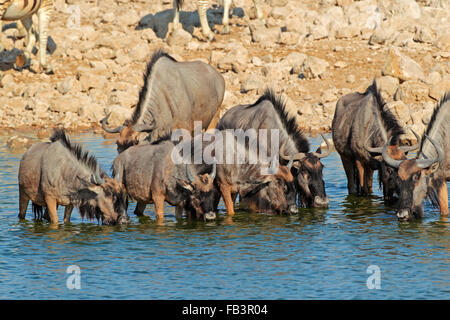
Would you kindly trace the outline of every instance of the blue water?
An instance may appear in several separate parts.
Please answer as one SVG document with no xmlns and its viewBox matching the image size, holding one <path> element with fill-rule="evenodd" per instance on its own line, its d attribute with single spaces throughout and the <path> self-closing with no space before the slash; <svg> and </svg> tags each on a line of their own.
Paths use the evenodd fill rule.
<svg viewBox="0 0 450 320">
<path fill-rule="evenodd" d="M 45 222 L 34 222 L 30 205 L 25 223 L 18 220 L 18 197 L 17 174 L 22 153 L 12 153 L 5 147 L 7 137 L 0 137 L 0 299 L 442 299 L 450 299 L 450 223 L 440 216 L 438 211 L 425 204 L 425 219 L 411 222 L 398 222 L 393 209 L 384 206 L 378 188 L 372 197 L 347 197 L 346 178 L 338 156 L 335 152 L 323 160 L 327 193 L 330 199 L 330 210 L 301 209 L 299 214 L 294 216 L 276 216 L 238 211 L 232 219 L 226 217 L 222 205 L 218 220 L 206 223 L 182 219 L 176 221 L 173 208 L 166 207 L 164 225 L 156 225 L 152 204 L 147 206 L 146 217 L 139 219 L 133 215 L 134 204 L 128 209 L 132 221 L 129 226 L 108 227 L 81 220 L 77 210 L 73 212 L 71 225 L 61 224 L 55 229 Z M 116 154 L 115 145 L 106 145 L 104 138 L 91 134 L 78 134 L 72 139 L 82 143 L 97 156 L 104 169 L 108 170 Z M 70 265 L 77 265 L 81 271 L 80 277 L 81 289 L 68 290 L 65 282 L 72 274 L 65 273 Z M 367 268 L 373 264 L 380 268 L 380 289 L 368 289 L 366 282 L 368 277 Z M 320 140 L 312 139 L 312 146 L 316 145 Z M 59 213 L 62 221 L 63 213 L 61 207 Z"/>
</svg>

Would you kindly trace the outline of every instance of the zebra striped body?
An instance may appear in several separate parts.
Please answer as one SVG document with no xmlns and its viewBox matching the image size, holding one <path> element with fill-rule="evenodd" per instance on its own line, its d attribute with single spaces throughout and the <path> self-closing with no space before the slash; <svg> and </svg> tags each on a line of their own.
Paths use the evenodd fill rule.
<svg viewBox="0 0 450 320">
<path fill-rule="evenodd" d="M 214 35 L 209 26 L 206 13 L 208 8 L 210 4 L 210 0 L 196 0 L 197 4 L 198 12 L 203 35 L 210 41 L 214 39 Z M 224 26 L 223 30 L 224 34 L 229 32 L 229 11 L 233 0 L 223 0 L 224 12 L 222 22 Z M 175 12 L 174 17 L 173 23 L 174 29 L 179 29 L 179 10 L 185 0 L 174 0 L 173 4 Z M 255 6 L 257 18 L 264 21 L 261 5 L 262 0 L 253 0 Z"/>
<path fill-rule="evenodd" d="M 29 65 L 32 50 L 36 42 L 36 38 L 35 33 L 32 27 L 32 15 L 36 13 L 39 21 L 39 58 L 41 67 L 45 73 L 52 73 L 51 67 L 46 63 L 46 53 L 48 34 L 48 24 L 52 9 L 53 4 L 52 0 L 0 0 L 0 21 L 14 21 L 18 20 L 22 23 L 18 23 L 19 33 L 23 33 L 24 28 L 27 38 L 27 45 L 24 51 L 24 54 L 26 59 L 25 66 Z M 0 43 L 0 49 L 4 47 Z"/>
</svg>

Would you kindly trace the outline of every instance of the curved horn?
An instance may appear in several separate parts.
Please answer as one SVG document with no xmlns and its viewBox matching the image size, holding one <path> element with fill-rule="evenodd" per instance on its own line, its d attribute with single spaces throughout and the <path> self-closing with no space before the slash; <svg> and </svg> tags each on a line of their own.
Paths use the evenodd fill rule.
<svg viewBox="0 0 450 320">
<path fill-rule="evenodd" d="M 434 163 L 437 162 L 442 162 L 444 158 L 444 153 L 442 149 L 443 148 L 440 148 L 434 140 L 427 135 L 425 133 L 425 138 L 429 140 L 432 144 L 436 150 L 437 154 L 437 157 L 433 159 L 421 159 L 417 160 L 417 166 L 422 169 L 428 168 L 430 166 Z"/>
<path fill-rule="evenodd" d="M 195 181 L 195 177 L 193 176 L 191 171 L 189 165 L 186 165 L 186 170 L 187 176 L 190 182 L 194 182 Z"/>
<path fill-rule="evenodd" d="M 400 160 L 396 160 L 391 158 L 388 153 L 388 147 L 392 138 L 392 136 L 387 143 L 384 146 L 382 150 L 382 157 L 385 162 L 390 166 L 396 168 L 398 168 L 402 161 Z"/>
<path fill-rule="evenodd" d="M 101 125 L 102 125 L 102 129 L 108 133 L 119 133 L 123 130 L 124 126 L 120 126 L 116 128 L 112 129 L 111 129 L 107 127 L 107 123 L 108 119 L 111 114 L 111 111 L 107 116 L 100 121 Z"/>
<path fill-rule="evenodd" d="M 284 153 L 284 149 L 285 149 L 286 142 L 284 142 L 280 149 L 280 157 L 285 160 L 287 161 L 296 160 L 301 160 L 307 155 L 304 153 L 298 153 L 293 156 L 289 156 Z"/>
<path fill-rule="evenodd" d="M 291 157 L 291 160 L 290 158 L 288 165 L 287 163 L 287 168 L 290 169 L 291 169 L 291 168 L 293 164 L 293 160 L 294 162 L 293 157 Z"/>
<path fill-rule="evenodd" d="M 414 145 L 410 146 L 400 146 L 399 148 L 405 153 L 416 150 L 420 147 L 420 142 L 421 138 L 420 137 L 414 130 L 410 129 L 415 136 L 417 141 L 418 142 Z"/>
<path fill-rule="evenodd" d="M 216 174 L 217 170 L 217 166 L 216 161 L 214 161 L 213 166 L 212 172 L 210 173 L 211 179 L 213 179 L 214 181 Z"/>
<path fill-rule="evenodd" d="M 327 146 L 327 152 L 323 154 L 315 152 L 312 152 L 313 155 L 320 159 L 329 156 L 331 153 L 331 146 L 327 139 L 321 134 L 320 134 L 323 139 L 325 142 Z"/>
<path fill-rule="evenodd" d="M 373 131 L 368 137 L 365 142 L 364 145 L 364 149 L 369 152 L 374 153 L 382 154 L 383 146 L 379 147 L 370 147 L 368 144 L 370 138 L 372 137 L 373 133 Z"/>
</svg>

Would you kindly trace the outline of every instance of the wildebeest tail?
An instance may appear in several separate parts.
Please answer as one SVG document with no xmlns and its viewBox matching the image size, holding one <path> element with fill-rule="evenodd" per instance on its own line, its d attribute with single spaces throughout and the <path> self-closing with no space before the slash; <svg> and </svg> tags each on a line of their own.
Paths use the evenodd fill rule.
<svg viewBox="0 0 450 320">
<path fill-rule="evenodd" d="M 177 8 L 177 10 L 180 10 L 181 6 L 182 7 L 184 0 L 175 0 L 175 4 Z"/>
<path fill-rule="evenodd" d="M 43 207 L 34 203 L 32 203 L 32 211 L 34 215 L 34 219 L 37 220 L 41 220 L 43 216 Z"/>
</svg>

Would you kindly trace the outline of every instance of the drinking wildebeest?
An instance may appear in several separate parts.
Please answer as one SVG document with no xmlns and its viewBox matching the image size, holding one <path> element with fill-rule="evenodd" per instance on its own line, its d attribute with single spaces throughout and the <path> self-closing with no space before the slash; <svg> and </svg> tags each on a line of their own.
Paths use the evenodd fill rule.
<svg viewBox="0 0 450 320">
<path fill-rule="evenodd" d="M 374 80 L 364 93 L 351 93 L 338 100 L 332 124 L 332 135 L 335 147 L 341 158 L 346 173 L 348 190 L 349 194 L 367 194 L 372 192 L 373 174 L 375 170 L 379 170 L 380 183 L 382 183 L 384 199 L 391 200 L 394 194 L 399 192 L 390 178 L 392 171 L 381 163 L 381 157 L 374 155 L 381 151 L 377 148 L 383 145 L 390 140 L 389 153 L 397 159 L 402 159 L 407 152 L 417 149 L 419 144 L 412 146 L 399 146 L 400 138 L 404 131 L 391 111 L 387 109 Z"/>
<path fill-rule="evenodd" d="M 78 207 L 82 217 L 86 216 L 91 219 L 96 218 L 101 220 L 103 225 L 128 223 L 129 219 L 126 212 L 127 208 L 127 198 L 124 186 L 119 182 L 108 177 L 100 168 L 94 156 L 83 150 L 81 146 L 71 142 L 63 129 L 56 129 L 50 138 L 51 142 L 42 142 L 34 145 L 23 155 L 20 165 L 18 177 L 19 183 L 19 219 L 25 219 L 29 200 L 31 199 L 35 213 L 42 213 L 42 207 L 46 207 L 52 224 L 58 223 L 57 209 L 58 205 L 65 206 L 64 222 L 69 222 L 71 213 L 74 207 Z"/>
<path fill-rule="evenodd" d="M 271 130 L 278 130 L 279 134 L 279 143 L 283 148 L 279 147 L 280 162 L 284 164 L 288 163 L 292 158 L 294 161 L 291 170 L 294 177 L 300 205 L 304 207 L 328 207 L 329 202 L 325 190 L 325 184 L 323 180 L 322 172 L 323 166 L 320 159 L 330 155 L 330 147 L 326 139 L 324 138 L 328 146 L 328 151 L 323 154 L 316 152 L 309 152 L 309 143 L 307 139 L 303 134 L 297 124 L 295 116 L 289 115 L 286 109 L 282 96 L 276 96 L 272 90 L 268 89 L 256 102 L 250 105 L 238 105 L 227 111 L 219 121 L 217 128 L 220 130 L 225 129 L 241 129 L 245 130 L 252 129 L 267 129 L 270 142 Z M 269 156 L 271 148 L 268 144 Z"/>
<path fill-rule="evenodd" d="M 133 146 L 122 152 L 115 159 L 113 165 L 113 176 L 118 180 L 123 182 L 127 190 L 128 195 L 138 203 L 134 213 L 142 217 L 147 203 L 154 203 L 157 219 L 163 218 L 164 205 L 165 201 L 172 205 L 176 206 L 176 216 L 180 218 L 184 209 L 190 216 L 199 219 L 210 220 L 215 218 L 214 207 L 214 181 L 217 166 L 213 165 L 211 171 L 201 172 L 199 167 L 194 164 L 174 164 L 171 158 L 174 143 L 167 136 L 150 144 Z"/>
<path fill-rule="evenodd" d="M 107 127 L 107 117 L 101 121 L 103 129 L 109 133 L 121 133 L 116 143 L 119 153 L 131 146 L 139 143 L 144 137 L 149 141 L 156 141 L 168 134 L 174 129 L 181 128 L 193 131 L 194 127 L 194 121 L 201 121 L 203 129 L 216 127 L 220 112 L 220 107 L 224 96 L 225 84 L 224 79 L 220 73 L 208 64 L 198 61 L 178 62 L 165 52 L 158 50 L 153 55 L 147 67 L 144 77 L 144 84 L 139 95 L 139 100 L 131 118 L 125 122 L 123 126 L 112 129 Z"/>
<path fill-rule="evenodd" d="M 287 166 L 280 166 L 277 160 L 267 163 L 262 162 L 256 150 L 248 147 L 245 142 L 236 137 L 233 130 L 215 130 L 213 135 L 211 131 L 197 135 L 185 144 L 192 145 L 196 154 L 196 142 L 200 147 L 200 151 L 204 154 L 210 152 L 211 157 L 215 157 L 210 162 L 217 163 L 217 174 L 215 178 L 215 183 L 224 200 L 228 215 L 234 215 L 234 204 L 238 193 L 242 203 L 254 211 L 284 213 L 294 213 L 298 211 L 295 200 L 295 186 L 294 179 L 290 171 L 293 161 L 289 162 Z M 176 145 L 178 150 L 183 150 L 184 159 L 185 142 Z M 213 166 L 202 159 L 201 167 L 206 168 Z M 262 168 L 269 169 L 269 164 L 274 172 L 263 173 Z M 216 198 L 215 209 L 220 198 Z"/>
<path fill-rule="evenodd" d="M 439 206 L 441 215 L 446 217 L 449 213 L 448 202 L 448 191 L 446 182 L 450 180 L 450 92 L 447 92 L 434 111 L 421 143 L 420 150 L 415 159 L 408 160 L 397 160 L 392 158 L 387 151 L 388 145 L 384 146 L 382 154 L 383 158 L 389 166 L 398 169 L 397 179 L 400 190 L 397 215 L 401 219 L 408 219 L 414 217 L 418 218 L 423 216 L 423 201 L 427 196 L 433 205 Z"/>
</svg>

